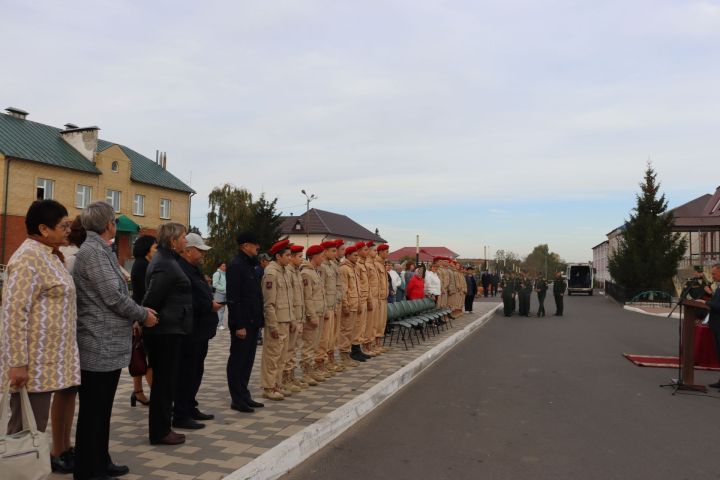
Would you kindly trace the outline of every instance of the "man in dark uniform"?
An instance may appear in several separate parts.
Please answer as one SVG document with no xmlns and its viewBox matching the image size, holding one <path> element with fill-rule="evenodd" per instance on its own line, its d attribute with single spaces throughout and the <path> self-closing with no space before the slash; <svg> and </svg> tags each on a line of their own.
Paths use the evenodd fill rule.
<svg viewBox="0 0 720 480">
<path fill-rule="evenodd" d="M 243 232 L 238 235 L 239 254 L 228 264 L 226 274 L 227 286 L 226 290 L 229 311 L 228 328 L 231 336 L 230 355 L 228 359 L 227 370 L 228 384 L 231 396 L 231 408 L 242 412 L 254 412 L 253 408 L 264 407 L 262 403 L 256 402 L 252 399 L 248 385 L 256 354 L 258 331 L 264 327 L 263 306 L 263 298 L 261 288 L 261 281 L 255 268 L 259 245 L 259 241 L 253 232 Z"/>
<path fill-rule="evenodd" d="M 555 278 L 553 282 L 553 291 L 556 307 L 556 311 L 555 316 L 563 316 L 563 312 L 564 306 L 563 302 L 564 298 L 564 294 L 567 288 L 566 281 L 562 277 L 562 272 L 557 272 Z"/>
<path fill-rule="evenodd" d="M 474 299 L 477 294 L 477 282 L 475 278 L 473 266 L 469 266 L 466 268 L 465 279 L 467 285 L 467 289 L 465 297 L 465 312 L 472 312 L 473 308 L 473 303 Z"/>
<path fill-rule="evenodd" d="M 490 276 L 489 272 L 485 271 L 484 271 L 481 276 L 481 282 L 483 289 L 483 296 L 488 298 L 490 281 Z"/>
<path fill-rule="evenodd" d="M 503 310 L 505 316 L 508 317 L 512 316 L 514 309 L 514 282 L 510 274 L 506 274 L 502 279 L 500 283 L 500 288 L 502 288 L 502 298 L 504 307 Z"/>
<path fill-rule="evenodd" d="M 520 278 L 518 274 L 512 274 L 512 288 L 514 293 L 513 300 L 513 313 L 517 310 L 519 311 L 519 294 L 521 286 Z"/>
<path fill-rule="evenodd" d="M 532 289 L 532 285 L 531 281 L 527 276 L 523 275 L 520 280 L 520 286 L 518 295 L 519 299 L 519 315 L 528 317 L 530 313 L 530 300 Z"/>
<path fill-rule="evenodd" d="M 709 313 L 709 327 L 713 333 L 715 341 L 716 349 L 719 358 L 720 360 L 720 288 L 717 288 L 709 300 L 704 300 L 710 308 Z M 720 282 L 720 264 L 714 264 L 711 272 L 714 283 Z M 709 385 L 711 388 L 720 388 L 720 381 Z"/>
<path fill-rule="evenodd" d="M 537 293 L 538 298 L 539 306 L 537 314 L 538 317 L 545 317 L 545 310 L 544 303 L 548 287 L 547 283 L 542 275 L 539 275 L 535 283 L 535 290 Z"/>
<path fill-rule="evenodd" d="M 498 286 L 500 279 L 499 280 L 499 276 L 497 273 L 490 275 L 490 284 L 491 294 L 493 297 L 497 296 Z"/>
</svg>

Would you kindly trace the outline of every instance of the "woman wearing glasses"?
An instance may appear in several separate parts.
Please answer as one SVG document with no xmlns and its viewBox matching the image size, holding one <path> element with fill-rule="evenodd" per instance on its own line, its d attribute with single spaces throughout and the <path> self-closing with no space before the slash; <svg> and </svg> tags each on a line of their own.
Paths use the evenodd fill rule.
<svg viewBox="0 0 720 480">
<path fill-rule="evenodd" d="M 72 277 L 63 264 L 63 256 L 58 247 L 66 245 L 71 225 L 66 208 L 55 200 L 34 201 L 27 212 L 25 221 L 28 237 L 9 260 L 2 298 L 2 314 L 0 318 L 0 378 L 9 378 L 10 386 L 16 389 L 27 387 L 38 430 L 45 431 L 47 425 L 52 393 L 80 385 L 80 370 L 76 332 L 76 290 Z M 13 393 L 11 399 L 11 419 L 8 429 L 11 434 L 22 430 L 19 394 Z"/>
</svg>

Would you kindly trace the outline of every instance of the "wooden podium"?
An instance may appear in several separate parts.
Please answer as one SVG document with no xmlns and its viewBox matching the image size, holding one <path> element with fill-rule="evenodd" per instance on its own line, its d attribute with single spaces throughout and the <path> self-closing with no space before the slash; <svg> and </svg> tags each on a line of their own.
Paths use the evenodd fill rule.
<svg viewBox="0 0 720 480">
<path fill-rule="evenodd" d="M 686 390 L 703 392 L 707 392 L 707 387 L 703 385 L 697 385 L 694 381 L 694 347 L 695 325 L 695 320 L 701 316 L 696 313 L 703 311 L 708 311 L 709 307 L 703 302 L 689 299 L 680 300 L 681 307 L 684 311 L 682 317 L 682 332 L 680 357 L 681 371 L 681 380 L 673 379 L 673 382 L 678 390 Z"/>
</svg>

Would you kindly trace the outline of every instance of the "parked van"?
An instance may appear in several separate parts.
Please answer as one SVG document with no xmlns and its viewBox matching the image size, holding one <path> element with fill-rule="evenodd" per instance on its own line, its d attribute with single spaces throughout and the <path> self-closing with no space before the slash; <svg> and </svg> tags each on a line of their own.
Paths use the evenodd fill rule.
<svg viewBox="0 0 720 480">
<path fill-rule="evenodd" d="M 567 276 L 566 274 L 568 285 L 567 294 L 571 295 L 574 293 L 586 293 L 589 295 L 593 295 L 593 269 L 591 265 L 585 264 L 569 264 L 567 268 Z"/>
</svg>

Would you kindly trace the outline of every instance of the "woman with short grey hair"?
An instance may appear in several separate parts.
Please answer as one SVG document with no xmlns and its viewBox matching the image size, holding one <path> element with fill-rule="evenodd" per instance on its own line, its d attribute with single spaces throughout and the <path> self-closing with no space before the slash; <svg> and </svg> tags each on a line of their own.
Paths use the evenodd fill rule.
<svg viewBox="0 0 720 480">
<path fill-rule="evenodd" d="M 191 283 L 178 262 L 180 252 L 187 246 L 185 226 L 170 222 L 160 226 L 157 233 L 158 248 L 146 271 L 146 291 L 143 304 L 159 312 L 160 323 L 155 328 L 143 328 L 143 337 L 150 364 L 153 366 L 153 380 L 149 416 L 149 439 L 151 444 L 177 445 L 185 442 L 185 436 L 172 430 L 171 418 L 183 337 L 191 333 L 193 318 Z"/>
<path fill-rule="evenodd" d="M 132 327 L 135 321 L 147 328 L 153 327 L 157 322 L 154 310 L 142 307 L 135 303 L 129 293 L 126 281 L 117 259 L 111 248 L 111 243 L 116 234 L 116 222 L 113 207 L 104 202 L 95 202 L 85 207 L 81 215 L 81 222 L 87 233 L 87 237 L 77 253 L 73 274 L 77 292 L 77 336 L 80 356 L 81 384 L 79 391 L 80 402 L 76 432 L 75 463 L 74 478 L 78 480 L 121 476 L 129 472 L 127 466 L 114 465 L 109 454 L 109 433 L 112 408 L 121 370 L 130 363 Z"/>
</svg>

